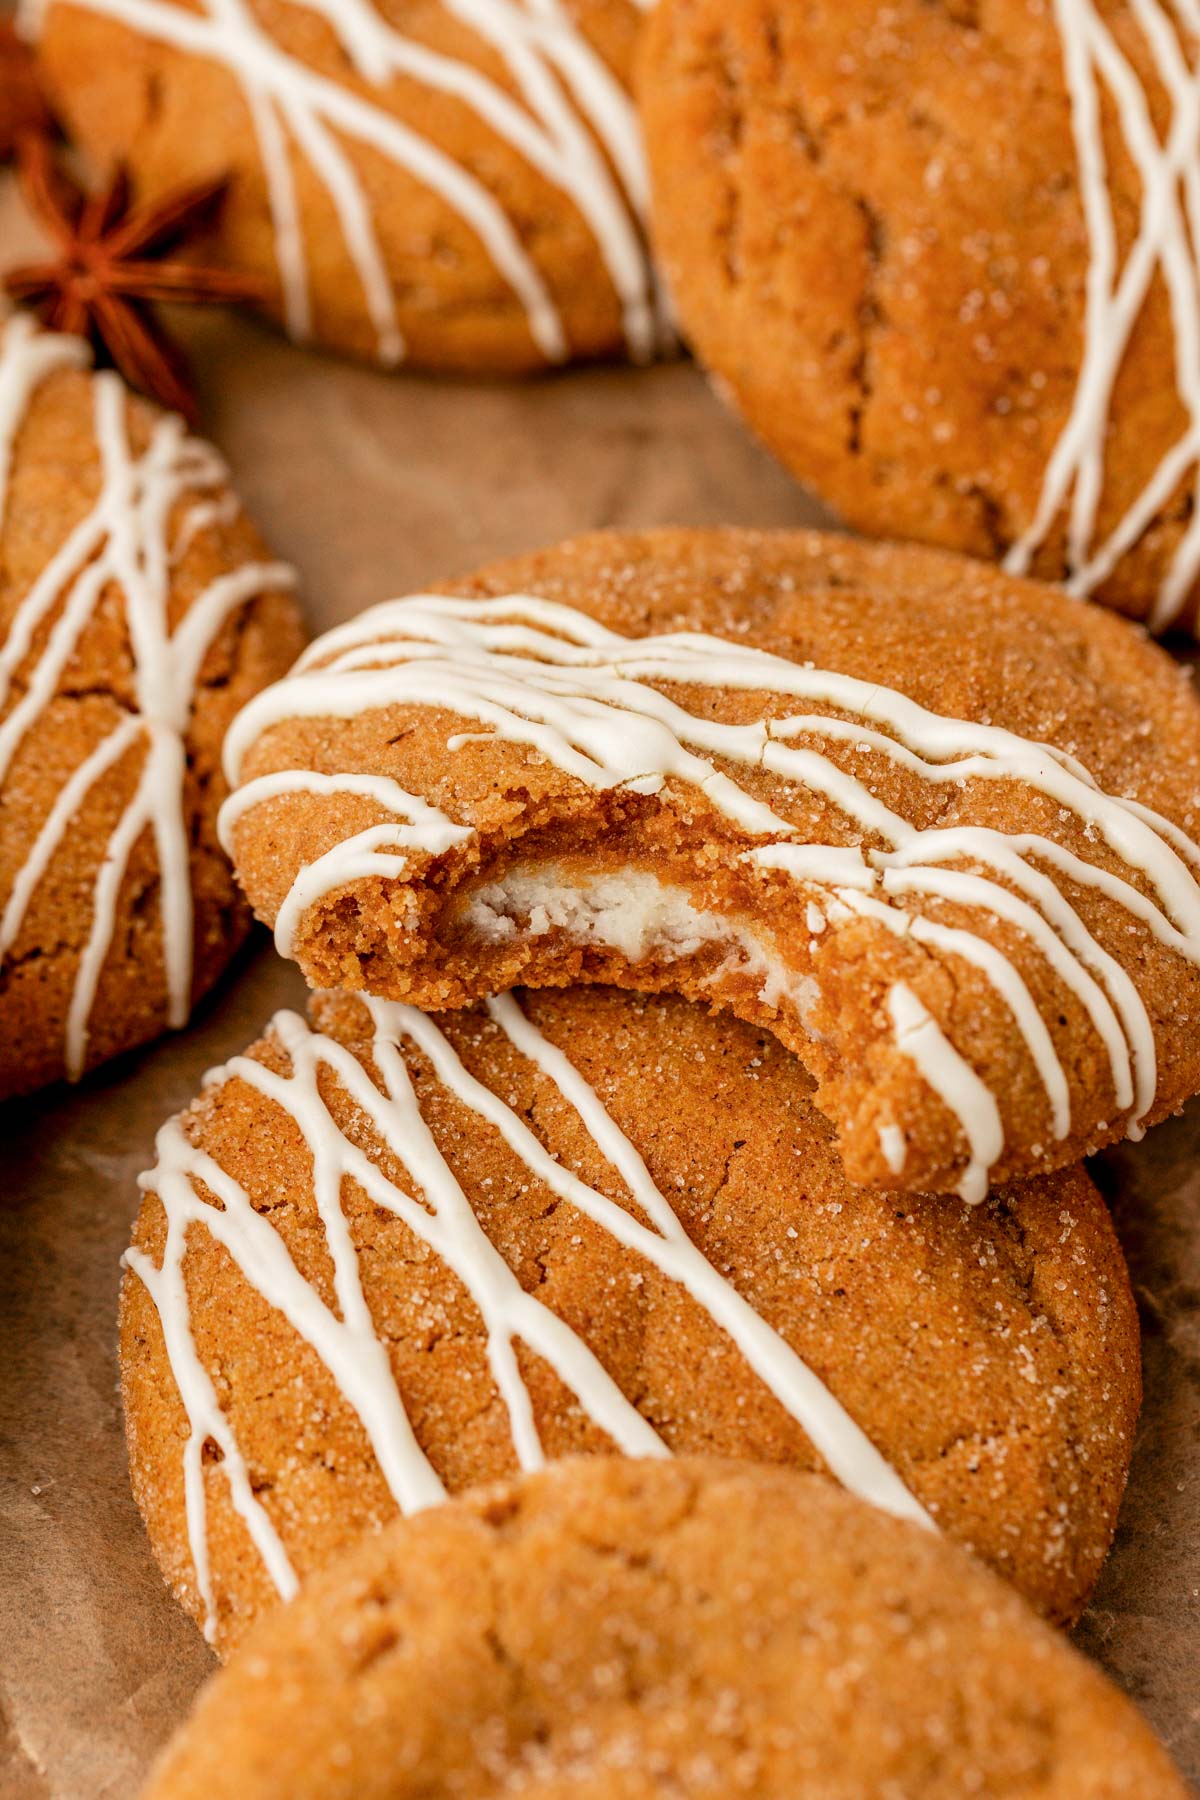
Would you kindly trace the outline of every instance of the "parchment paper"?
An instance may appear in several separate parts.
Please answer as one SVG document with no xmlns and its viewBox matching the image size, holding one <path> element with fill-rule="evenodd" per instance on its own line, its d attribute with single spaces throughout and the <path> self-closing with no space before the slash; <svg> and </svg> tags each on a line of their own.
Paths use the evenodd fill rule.
<svg viewBox="0 0 1200 1800">
<path fill-rule="evenodd" d="M 129 1493 L 116 1387 L 115 1318 L 118 1266 L 158 1124 L 193 1097 L 204 1069 L 245 1047 L 277 1006 L 303 1003 L 302 983 L 260 939 L 187 1032 L 101 1072 L 80 1087 L 0 1109 L 0 1790 L 6 1800 L 128 1796 L 212 1665 L 208 1649 L 161 1585 Z M 256 326 L 209 314 L 186 330 L 201 374 L 204 426 L 230 459 L 243 498 L 278 552 L 300 567 L 311 628 L 321 631 L 372 602 L 591 526 L 667 523 L 820 524 L 820 510 L 756 450 L 690 367 L 575 372 L 530 386 L 471 386 L 379 374 L 299 352 Z M 1117 1544 L 1078 1639 L 1143 1706 L 1189 1776 L 1200 1774 L 1200 1105 L 1185 1117 L 1096 1163 L 1131 1260 L 1145 1331 L 1146 1404 Z M 0 263 L 25 254 L 27 232 L 10 191 L 0 187 Z"/>
</svg>

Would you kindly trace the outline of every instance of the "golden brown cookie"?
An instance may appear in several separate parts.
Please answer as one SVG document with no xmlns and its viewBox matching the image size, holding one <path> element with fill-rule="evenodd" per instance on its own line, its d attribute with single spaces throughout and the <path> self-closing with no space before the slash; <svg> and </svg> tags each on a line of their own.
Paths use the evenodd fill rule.
<svg viewBox="0 0 1200 1800">
<path fill-rule="evenodd" d="M 232 174 L 216 247 L 229 266 L 264 278 L 270 311 L 297 338 L 384 362 L 469 372 L 532 372 L 573 358 L 627 354 L 646 361 L 664 340 L 664 326 L 644 233 L 646 183 L 639 129 L 628 88 L 644 0 L 228 0 L 193 6 L 174 0 L 36 0 L 24 7 L 25 24 L 40 40 L 42 70 L 55 101 L 78 140 L 103 162 L 127 161 L 142 195 L 154 197 L 182 182 Z"/>
<path fill-rule="evenodd" d="M 291 677 L 250 704 L 226 745 L 233 796 L 222 826 L 249 898 L 314 986 L 358 988 L 436 1010 L 510 988 L 599 979 L 716 1002 L 777 1031 L 811 1069 L 854 1182 L 982 1197 L 990 1180 L 1060 1166 L 1170 1113 L 1200 1084 L 1200 708 L 1184 674 L 1124 623 L 1051 590 L 945 554 L 809 534 L 671 531 L 589 537 L 497 567 L 440 594 L 387 603 L 321 639 Z"/>
<path fill-rule="evenodd" d="M 240 511 L 221 458 L 172 418 L 129 396 L 115 374 L 90 374 L 85 346 L 76 339 L 40 333 L 23 317 L 0 327 L 0 1098 L 29 1091 L 64 1074 L 73 1076 L 186 1020 L 192 1003 L 214 982 L 245 936 L 251 920 L 216 838 L 216 814 L 225 793 L 219 762 L 224 730 L 242 703 L 285 670 L 303 641 L 288 568 L 272 561 Z"/>
<path fill-rule="evenodd" d="M 1181 169 L 1194 176 L 1197 148 L 1186 118 L 1200 57 L 1195 25 L 1161 0 L 1036 5 L 1010 0 L 930 7 L 917 1 L 662 0 L 648 30 L 641 84 L 658 245 L 690 339 L 729 399 L 784 462 L 859 528 L 991 556 L 1166 627 L 1196 625 L 1200 581 L 1200 521 L 1193 517 L 1200 469 L 1200 368 L 1194 343 L 1200 288 Z"/>
<path fill-rule="evenodd" d="M 812 1475 L 701 1459 L 666 1463 L 577 1460 L 463 1497 L 367 1538 L 262 1627 L 205 1691 L 153 1776 L 145 1800 L 409 1800 L 437 1793 L 479 1800 L 510 1792 L 548 1800 L 631 1800 L 743 1794 L 766 1800 L 1118 1800 L 1184 1800 L 1185 1786 L 1131 1703 L 989 1574 L 945 1541 L 888 1518 Z"/>
<path fill-rule="evenodd" d="M 827 1470 L 895 1514 L 932 1521 L 1008 1576 L 1050 1618 L 1073 1618 L 1089 1593 L 1110 1540 L 1130 1456 L 1140 1383 L 1137 1322 L 1125 1268 L 1105 1207 L 1081 1169 L 1000 1189 L 979 1209 L 850 1188 L 800 1066 L 770 1035 L 671 998 L 589 988 L 524 995 L 437 1019 L 393 1003 L 327 996 L 314 1000 L 312 1023 L 282 1013 L 252 1052 L 211 1075 L 196 1106 L 161 1131 L 123 1287 L 120 1358 L 134 1491 L 166 1578 L 222 1649 L 364 1529 L 547 1455 L 707 1453 Z"/>
</svg>

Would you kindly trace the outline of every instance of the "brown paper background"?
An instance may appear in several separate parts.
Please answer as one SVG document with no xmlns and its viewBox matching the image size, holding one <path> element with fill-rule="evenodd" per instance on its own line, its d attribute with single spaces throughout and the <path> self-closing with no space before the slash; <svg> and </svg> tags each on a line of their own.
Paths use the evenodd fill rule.
<svg viewBox="0 0 1200 1800">
<path fill-rule="evenodd" d="M 154 1568 L 127 1485 L 114 1345 L 118 1266 L 157 1126 L 195 1094 L 203 1070 L 244 1048 L 277 1006 L 302 1002 L 302 982 L 260 939 L 185 1033 L 100 1072 L 75 1091 L 56 1090 L 0 1111 L 0 1794 L 7 1800 L 76 1800 L 129 1795 L 212 1664 L 196 1629 L 175 1607 Z M 587 527 L 709 523 L 787 525 L 821 523 L 821 511 L 756 450 L 690 367 L 575 372 L 529 386 L 475 386 L 376 373 L 298 352 L 254 325 L 209 315 L 188 328 L 201 379 L 204 426 L 229 458 L 243 499 L 278 552 L 299 566 L 311 627 L 319 631 L 381 599 Z M 1200 1103 L 1185 1117 L 1095 1164 L 1129 1255 L 1144 1324 L 1146 1400 L 1117 1544 L 1077 1639 L 1141 1703 L 1189 1776 L 1200 1774 Z M 24 255 L 28 236 L 11 191 L 0 188 L 0 262 Z"/>
</svg>

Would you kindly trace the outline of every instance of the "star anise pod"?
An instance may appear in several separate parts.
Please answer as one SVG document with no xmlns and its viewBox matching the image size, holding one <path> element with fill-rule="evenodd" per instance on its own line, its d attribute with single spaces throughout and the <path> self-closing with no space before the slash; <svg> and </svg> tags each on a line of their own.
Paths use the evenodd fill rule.
<svg viewBox="0 0 1200 1800">
<path fill-rule="evenodd" d="M 0 163 L 10 160 L 26 134 L 48 135 L 54 130 L 52 118 L 41 91 L 32 54 L 19 37 L 11 22 L 0 21 Z"/>
<path fill-rule="evenodd" d="M 214 221 L 228 184 L 220 179 L 175 190 L 150 203 L 133 204 L 127 171 L 119 167 L 104 190 L 89 194 L 64 169 L 45 138 L 27 135 L 21 142 L 18 168 L 27 204 L 57 245 L 56 258 L 12 270 L 4 282 L 10 295 L 33 308 L 48 327 L 89 338 L 100 363 L 114 365 L 130 384 L 195 423 L 196 405 L 188 359 L 161 326 L 153 302 L 232 303 L 262 299 L 262 284 L 253 278 L 176 254 L 189 238 Z"/>
</svg>

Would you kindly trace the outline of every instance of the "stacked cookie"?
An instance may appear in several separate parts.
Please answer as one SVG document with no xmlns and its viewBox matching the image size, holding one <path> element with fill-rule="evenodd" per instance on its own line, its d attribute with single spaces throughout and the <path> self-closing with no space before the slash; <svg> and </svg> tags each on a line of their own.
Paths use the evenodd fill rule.
<svg viewBox="0 0 1200 1800">
<path fill-rule="evenodd" d="M 956 1585 L 955 1538 L 1054 1622 L 1078 1616 L 1112 1537 L 1139 1399 L 1137 1319 L 1111 1221 L 1078 1160 L 1094 1144 L 1141 1133 L 1200 1086 L 1193 1019 L 1200 994 L 1200 706 L 1171 661 L 1111 616 L 949 555 L 806 535 L 663 532 L 594 536 L 368 612 L 316 642 L 288 677 L 249 701 L 227 735 L 221 833 L 251 903 L 316 989 L 307 1020 L 284 1013 L 160 1135 L 123 1287 L 121 1356 L 134 1488 L 164 1573 L 213 1641 L 299 1696 L 318 1685 L 321 1756 L 345 1753 L 345 1793 L 365 1791 L 341 1682 L 376 1662 L 360 1607 L 418 1607 L 420 1664 L 444 1629 L 390 1572 L 423 1546 L 546 1492 L 563 1518 L 616 1492 L 699 1494 L 732 1479 L 748 1505 L 822 1511 L 803 1475 L 833 1476 L 872 1554 L 930 1556 Z M 488 1685 L 466 1707 L 470 1738 L 394 1718 L 392 1652 L 414 1629 L 394 1618 L 382 1631 L 378 1728 L 412 1748 L 412 1771 L 378 1792 L 414 1793 L 441 1756 L 479 1793 L 498 1780 L 566 1782 L 567 1740 L 548 1750 L 535 1705 L 510 1716 Z M 565 1704 L 590 1732 L 586 1779 L 612 1782 L 616 1738 L 640 1765 L 628 1793 L 656 1792 L 684 1766 L 677 1713 L 657 1777 L 640 1766 L 658 1704 L 629 1703 L 618 1730 L 587 1683 Z M 277 1739 L 233 1674 L 211 1700 L 246 1790 Z M 751 1733 L 764 1793 L 793 1792 L 801 1757 L 834 1754 L 807 1730 L 772 1764 L 770 1704 Z M 1001 1775 L 971 1724 L 927 1792 L 997 1791 Z M 524 1690 L 507 1630 L 462 1613 L 450 1559 L 445 1629 L 492 1642 L 489 1680 Z M 1055 1793 L 1179 1791 L 1141 1740 L 1104 1789 L 1066 1769 Z M 443 1514 L 446 1496 L 582 1453 L 597 1457 L 544 1490 L 522 1484 Z M 741 1458 L 760 1473 L 610 1474 L 612 1456 Z M 204 1712 L 161 1789 L 186 1794 L 206 1766 Z M 837 1601 L 829 1681 L 845 1680 L 857 1615 Z M 980 1722 L 1024 1768 L 1029 1746 L 981 1702 Z M 897 1729 L 896 1781 L 913 1780 L 916 1717 Z M 887 1791 L 888 1762 L 857 1772 L 829 1792 Z M 434 1507 L 439 1520 L 354 1547 L 365 1533 Z M 990 1666 L 990 1600 L 961 1627 Z M 319 1662 L 334 1618 L 351 1648 L 341 1674 Z M 906 1656 L 926 1657 L 926 1630 L 899 1599 Z M 1004 1613 L 1031 1655 L 1056 1657 L 1024 1614 Z M 680 1631 L 698 1632 L 694 1572 L 681 1578 Z M 572 1566 L 569 1530 L 538 1552 Z M 611 1554 L 656 1559 L 635 1533 Z"/>
<path fill-rule="evenodd" d="M 657 238 L 690 341 L 755 429 L 854 524 L 940 547 L 727 531 L 591 536 L 377 608 L 299 651 L 288 570 L 266 559 L 213 452 L 88 368 L 82 346 L 15 323 L 0 342 L 0 1095 L 73 1075 L 185 1018 L 258 914 L 314 990 L 306 1017 L 282 1012 L 159 1135 L 121 1291 L 121 1368 L 134 1490 L 167 1581 L 230 1663 L 156 1776 L 154 1795 L 347 1794 L 1178 1795 L 1181 1784 L 1135 1715 L 1053 1635 L 1085 1606 L 1115 1529 L 1140 1397 L 1137 1319 L 1120 1247 L 1082 1159 L 1156 1124 L 1200 1090 L 1200 706 L 1183 673 L 1125 622 L 1024 578 L 1031 570 L 1163 627 L 1194 620 L 1200 583 L 1195 23 L 1160 7 L 781 8 L 770 0 L 38 0 L 22 9 L 55 101 L 79 142 L 157 197 L 186 180 L 232 176 L 214 254 L 262 281 L 266 308 L 293 336 L 392 365 L 519 374 L 594 355 L 654 356 L 671 338 L 647 237 L 650 188 L 631 91 L 636 38 Z"/>
</svg>

